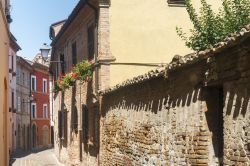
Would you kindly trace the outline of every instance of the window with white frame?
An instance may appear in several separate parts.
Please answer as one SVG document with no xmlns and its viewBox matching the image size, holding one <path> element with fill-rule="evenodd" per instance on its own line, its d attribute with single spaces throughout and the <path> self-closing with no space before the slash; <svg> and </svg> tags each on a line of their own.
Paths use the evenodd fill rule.
<svg viewBox="0 0 250 166">
<path fill-rule="evenodd" d="M 47 120 L 48 116 L 48 108 L 47 104 L 43 104 L 43 118 L 46 118 Z"/>
<path fill-rule="evenodd" d="M 36 91 L 36 76 L 32 75 L 31 78 L 31 89 L 32 91 Z"/>
<path fill-rule="evenodd" d="M 33 119 L 36 118 L 36 103 L 32 103 L 31 106 L 31 115 Z"/>
<path fill-rule="evenodd" d="M 43 79 L 43 93 L 47 93 L 47 79 Z"/>
</svg>

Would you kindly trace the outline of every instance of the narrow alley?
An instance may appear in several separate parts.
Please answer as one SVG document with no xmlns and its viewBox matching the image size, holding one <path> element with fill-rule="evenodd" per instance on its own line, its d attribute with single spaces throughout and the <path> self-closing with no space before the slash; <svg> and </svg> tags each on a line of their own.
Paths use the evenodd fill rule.
<svg viewBox="0 0 250 166">
<path fill-rule="evenodd" d="M 65 166 L 59 162 L 56 157 L 53 149 L 43 149 L 45 150 L 41 150 L 29 152 L 18 151 L 11 157 L 10 166 Z"/>
<path fill-rule="evenodd" d="M 98 0 L 45 0 L 41 1 L 27 0 L 0 0 L 0 166 L 250 166 L 250 4 L 250 0 Z"/>
</svg>

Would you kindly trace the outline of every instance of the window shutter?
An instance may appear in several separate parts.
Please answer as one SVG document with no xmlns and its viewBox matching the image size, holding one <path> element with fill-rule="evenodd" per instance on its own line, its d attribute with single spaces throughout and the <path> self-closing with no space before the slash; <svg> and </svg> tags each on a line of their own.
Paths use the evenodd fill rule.
<svg viewBox="0 0 250 166">
<path fill-rule="evenodd" d="M 68 119 L 67 116 L 67 110 L 64 110 L 63 113 L 63 136 L 65 144 L 67 141 L 67 132 L 68 134 L 67 129 L 68 129 L 67 120 Z"/>
<path fill-rule="evenodd" d="M 77 52 L 76 43 L 75 41 L 72 45 L 72 63 L 74 66 L 77 62 Z"/>
<path fill-rule="evenodd" d="M 65 74 L 65 65 L 64 54 L 60 54 L 60 59 L 61 69 L 61 73 L 64 74 Z M 73 54 L 73 51 L 72 52 Z"/>
<path fill-rule="evenodd" d="M 58 134 L 59 138 L 62 138 L 62 112 L 60 111 L 58 111 Z"/>
<path fill-rule="evenodd" d="M 88 139 L 88 120 L 89 122 L 88 115 L 88 110 L 87 106 L 83 104 L 82 107 L 82 118 L 83 122 L 82 125 L 83 133 L 83 137 L 85 141 L 86 143 Z"/>
<path fill-rule="evenodd" d="M 88 29 L 88 59 L 91 60 L 94 58 L 94 27 L 92 24 Z"/>
</svg>

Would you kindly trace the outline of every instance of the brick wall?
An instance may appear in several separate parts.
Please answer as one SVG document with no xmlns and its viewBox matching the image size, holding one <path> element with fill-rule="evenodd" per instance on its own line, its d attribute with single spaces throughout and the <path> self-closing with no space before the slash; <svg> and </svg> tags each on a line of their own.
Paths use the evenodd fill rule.
<svg viewBox="0 0 250 166">
<path fill-rule="evenodd" d="M 96 131 L 94 130 L 96 126 L 94 122 L 97 121 L 98 115 L 98 109 L 95 108 L 93 101 L 94 92 L 92 87 L 96 87 L 96 72 L 94 72 L 92 82 L 80 84 L 78 81 L 75 86 L 72 86 L 63 92 L 55 93 L 53 95 L 53 108 L 55 116 L 55 136 L 54 140 L 55 151 L 57 156 L 61 162 L 67 165 L 74 165 L 76 166 L 85 165 L 93 166 L 98 164 L 97 156 L 98 152 L 98 137 L 95 136 Z M 95 19 L 96 15 L 94 10 L 86 4 L 84 3 L 81 8 L 64 33 L 61 37 L 55 44 L 53 48 L 54 52 L 53 56 L 54 60 L 59 60 L 60 54 L 64 54 L 65 64 L 65 73 L 71 72 L 72 68 L 72 44 L 76 41 L 77 62 L 81 62 L 83 60 L 88 60 L 88 28 L 92 25 L 96 25 Z M 62 122 L 62 137 L 59 137 L 59 120 L 58 115 L 61 111 L 63 117 Z M 55 77 L 56 71 L 56 65 L 59 65 L 58 77 L 61 75 L 61 65 L 57 64 L 53 64 L 52 69 L 54 76 L 54 82 L 57 78 Z M 95 58 L 97 58 L 97 54 L 95 49 Z M 94 0 L 89 3 L 94 4 Z M 86 118 L 89 122 L 84 122 Z M 93 62 L 97 59 L 94 59 Z"/>
<path fill-rule="evenodd" d="M 93 99 L 85 96 L 91 96 L 92 92 L 90 86 L 92 86 L 92 83 L 82 83 L 77 82 L 76 85 L 71 87 L 63 92 L 54 95 L 54 106 L 55 114 L 58 115 L 59 111 L 63 110 L 67 112 L 67 121 L 63 120 L 62 129 L 63 135 L 61 139 L 59 136 L 59 123 L 58 116 L 56 116 L 55 121 L 55 150 L 59 160 L 67 165 L 97 165 L 98 143 L 98 137 L 96 134 L 95 126 L 98 118 L 98 109 L 96 110 L 93 104 L 92 100 Z M 88 115 L 84 113 L 84 106 L 86 106 L 88 110 Z M 85 123 L 85 119 L 89 120 Z"/>
<path fill-rule="evenodd" d="M 189 65 L 183 65 L 188 63 L 189 55 L 183 58 L 179 57 L 175 57 L 169 66 L 165 76 L 159 76 L 141 81 L 145 77 L 149 75 L 136 77 L 131 83 L 126 82 L 122 84 L 110 89 L 103 93 L 102 98 L 100 128 L 100 165 L 220 165 L 248 165 L 250 154 L 250 125 L 249 120 L 250 116 L 249 112 L 250 108 L 249 99 L 250 77 L 250 68 L 248 64 L 250 60 L 250 38 L 246 37 L 240 38 L 238 34 L 238 38 L 233 38 L 225 48 L 214 49 L 199 53 L 197 58 Z M 175 65 L 177 69 L 172 69 Z"/>
</svg>

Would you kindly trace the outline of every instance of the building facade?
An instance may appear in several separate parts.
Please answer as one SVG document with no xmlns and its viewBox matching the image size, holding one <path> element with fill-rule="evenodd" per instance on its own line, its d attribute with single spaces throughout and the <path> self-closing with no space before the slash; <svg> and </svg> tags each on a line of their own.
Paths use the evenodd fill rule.
<svg viewBox="0 0 250 166">
<path fill-rule="evenodd" d="M 30 81 L 30 77 L 33 70 L 32 66 L 26 60 L 19 56 L 17 56 L 16 65 L 17 70 L 16 71 L 16 99 L 17 103 L 16 118 L 16 147 L 17 149 L 26 150 L 30 149 L 31 139 L 31 134 L 30 127 L 31 121 L 30 110 L 31 100 Z"/>
<path fill-rule="evenodd" d="M 0 161 L 0 165 L 8 165 L 9 161 L 9 149 L 8 144 L 9 146 L 8 119 L 9 121 L 8 116 L 9 109 L 8 100 L 9 90 L 8 65 L 9 43 L 9 27 L 8 23 L 10 23 L 9 4 L 9 0 L 1 0 L 0 3 L 0 30 L 1 28 L 0 35 L 0 52 L 1 56 L 0 57 L 0 82 L 1 80 L 0 87 L 1 91 L 0 92 L 0 106 L 1 104 L 0 113 L 0 154 L 1 152 Z"/>
<path fill-rule="evenodd" d="M 55 116 L 55 148 L 56 154 L 60 160 L 68 165 L 96 165 L 100 164 L 99 157 L 100 144 L 99 125 L 99 102 L 98 91 L 106 89 L 113 85 L 148 71 L 165 65 L 171 60 L 173 55 L 178 53 L 184 55 L 190 52 L 189 50 L 177 35 L 175 28 L 178 26 L 188 28 L 192 26 L 185 8 L 184 1 L 164 0 L 157 1 L 155 0 L 139 1 L 107 0 L 80 0 L 68 18 L 62 26 L 56 26 L 52 24 L 50 30 L 50 36 L 52 40 L 52 51 L 50 69 L 54 82 L 66 73 L 69 73 L 76 64 L 85 60 L 93 65 L 93 76 L 91 81 L 83 84 L 77 83 L 64 91 L 53 94 L 53 108 Z M 219 2 L 211 0 L 210 2 L 216 6 Z M 200 7 L 196 3 L 195 7 Z"/>
<path fill-rule="evenodd" d="M 32 148 L 50 147 L 50 114 L 49 91 L 49 80 L 48 67 L 39 63 L 35 62 L 32 62 L 33 71 L 30 78 L 31 82 L 31 92 L 33 99 L 31 103 L 31 115 L 32 137 Z"/>
<path fill-rule="evenodd" d="M 15 151 L 16 147 L 16 113 L 17 109 L 16 84 L 16 60 L 17 52 L 21 49 L 19 45 L 18 46 L 17 41 L 13 35 L 11 33 L 10 38 L 9 59 L 9 82 L 10 86 L 9 93 L 9 116 L 10 120 L 8 125 L 9 131 L 9 139 L 10 137 L 9 147 L 11 152 Z"/>
</svg>

